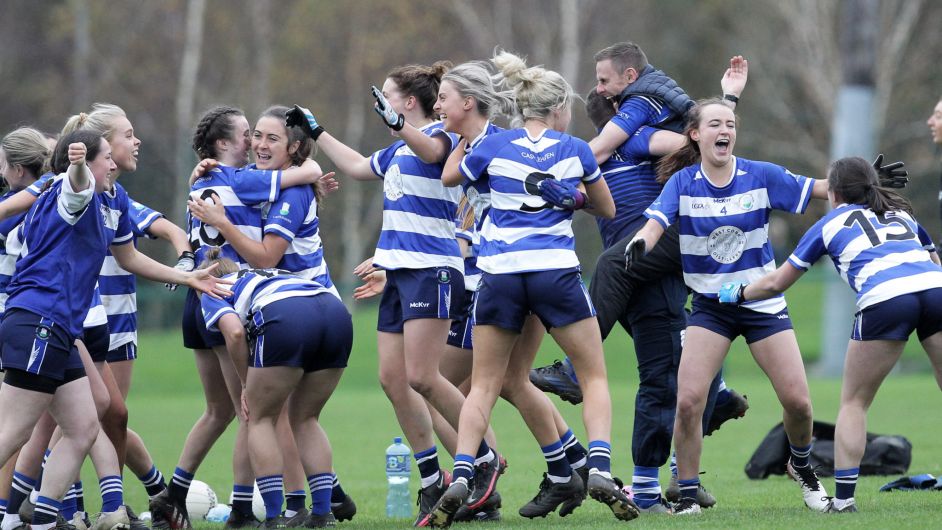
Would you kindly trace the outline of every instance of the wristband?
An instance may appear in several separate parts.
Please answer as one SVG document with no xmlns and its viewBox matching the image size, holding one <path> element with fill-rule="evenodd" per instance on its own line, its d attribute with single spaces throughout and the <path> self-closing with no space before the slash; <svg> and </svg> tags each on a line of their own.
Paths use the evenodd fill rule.
<svg viewBox="0 0 942 530">
<path fill-rule="evenodd" d="M 185 251 L 181 253 L 182 254 L 178 257 L 178 261 L 181 259 L 188 258 L 195 261 L 195 257 L 196 257 L 194 253 L 190 251 Z"/>
<path fill-rule="evenodd" d="M 740 98 L 736 96 L 731 94 L 723 94 L 723 99 L 730 102 L 738 104 Z"/>
<path fill-rule="evenodd" d="M 311 131 L 310 135 L 312 139 L 316 142 L 319 136 L 326 131 L 323 126 L 318 125 L 316 128 Z"/>
</svg>

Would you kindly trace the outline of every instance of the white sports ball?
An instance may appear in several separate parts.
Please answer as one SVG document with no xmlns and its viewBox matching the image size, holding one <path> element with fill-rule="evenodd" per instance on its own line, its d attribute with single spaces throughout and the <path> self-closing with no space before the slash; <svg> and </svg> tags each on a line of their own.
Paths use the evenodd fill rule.
<svg viewBox="0 0 942 530">
<path fill-rule="evenodd" d="M 190 520 L 203 520 L 211 509 L 217 505 L 217 496 L 210 486 L 204 482 L 197 480 L 192 480 L 186 500 L 186 506 Z"/>
</svg>

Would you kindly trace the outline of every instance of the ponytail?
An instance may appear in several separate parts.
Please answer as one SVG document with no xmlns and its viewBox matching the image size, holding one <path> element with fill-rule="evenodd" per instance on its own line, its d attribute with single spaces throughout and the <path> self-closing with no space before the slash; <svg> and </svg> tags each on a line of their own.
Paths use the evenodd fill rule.
<svg viewBox="0 0 942 530">
<path fill-rule="evenodd" d="M 859 157 L 845 157 L 831 163 L 827 177 L 829 189 L 841 198 L 845 203 L 865 205 L 876 214 L 881 214 L 891 211 L 904 211 L 912 215 L 913 211 L 910 201 L 893 190 L 880 186 L 876 171 L 869 162 Z"/>
<path fill-rule="evenodd" d="M 221 255 L 221 249 L 218 247 L 210 247 L 206 253 L 204 259 L 200 264 L 199 269 L 205 269 L 215 264 L 219 265 L 210 273 L 215 277 L 221 277 L 230 274 L 235 273 L 239 271 L 239 266 L 232 260 Z"/>
</svg>

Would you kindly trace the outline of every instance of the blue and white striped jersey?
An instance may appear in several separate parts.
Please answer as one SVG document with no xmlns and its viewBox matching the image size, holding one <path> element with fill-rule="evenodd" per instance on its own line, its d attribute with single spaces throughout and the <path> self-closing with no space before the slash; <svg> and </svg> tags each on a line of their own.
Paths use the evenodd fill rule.
<svg viewBox="0 0 942 530">
<path fill-rule="evenodd" d="M 822 256 L 829 255 L 837 271 L 857 294 L 857 309 L 861 310 L 869 306 L 900 295 L 942 287 L 942 269 L 931 261 L 929 252 L 936 250 L 930 237 L 911 215 L 903 211 L 895 211 L 876 214 L 864 205 L 843 203 L 823 217 L 806 232 L 787 261 L 798 269 L 807 270 Z"/>
<path fill-rule="evenodd" d="M 277 269 L 243 269 L 237 273 L 224 276 L 225 279 L 233 280 L 234 284 L 230 288 L 232 295 L 223 299 L 216 299 L 204 294 L 201 298 L 202 313 L 208 330 L 218 330 L 217 322 L 220 317 L 228 313 L 236 314 L 244 325 L 248 324 L 249 315 L 260 310 L 268 304 L 291 297 L 314 296 L 323 293 L 333 294 L 329 289 L 314 281 L 302 278 L 290 272 Z M 318 318 L 316 314 L 311 318 Z"/>
<path fill-rule="evenodd" d="M 579 266 L 571 223 L 573 212 L 552 207 L 541 199 L 537 186 L 539 180 L 553 178 L 577 185 L 581 182 L 588 184 L 602 178 L 591 150 L 586 142 L 563 133 L 546 130 L 536 138 L 530 138 L 526 129 L 521 128 L 488 135 L 461 163 L 460 170 L 464 177 L 473 181 L 488 179 L 491 196 L 491 207 L 480 229 L 481 244 L 477 265 L 484 271 L 493 274 L 562 269 Z"/>
<path fill-rule="evenodd" d="M 670 119 L 674 116 L 672 111 L 659 99 L 647 96 L 633 95 L 623 99 L 615 115 L 610 121 L 631 137 L 643 126 L 651 126 L 660 124 Z"/>
<path fill-rule="evenodd" d="M 189 198 L 209 200 L 212 194 L 218 195 L 224 205 L 227 217 L 242 233 L 256 241 L 262 241 L 261 202 L 275 202 L 280 195 L 281 179 L 282 172 L 245 168 L 236 168 L 220 165 L 193 183 Z M 244 268 L 249 266 L 245 261 L 214 227 L 203 224 L 188 212 L 187 221 L 189 237 L 196 256 L 197 265 L 202 261 L 209 247 L 221 247 L 221 256 L 231 259 Z"/>
<path fill-rule="evenodd" d="M 662 187 L 656 180 L 656 168 L 649 147 L 651 136 L 659 129 L 643 126 L 630 136 L 628 140 L 617 148 L 611 157 L 600 165 L 600 170 L 612 195 L 616 208 L 616 216 L 611 219 L 597 217 L 596 221 L 602 238 L 604 249 L 608 248 L 637 230 L 646 222 L 644 211 L 660 194 Z"/>
<path fill-rule="evenodd" d="M 264 234 L 275 234 L 287 240 L 289 244 L 282 259 L 278 263 L 277 268 L 293 272 L 301 277 L 315 281 L 333 292 L 339 299 L 339 294 L 330 277 L 319 232 L 316 195 L 311 186 L 298 186 L 284 190 L 278 201 L 266 204 L 263 208 L 264 225 L 263 230 Z"/>
<path fill-rule="evenodd" d="M 665 228 L 679 218 L 680 246 L 685 282 L 694 291 L 710 298 L 716 298 L 721 285 L 726 282 L 751 283 L 775 269 L 774 254 L 767 235 L 771 210 L 775 209 L 803 214 L 811 197 L 814 179 L 792 174 L 781 166 L 734 157 L 732 177 L 724 187 L 714 186 L 701 171 L 700 163 L 680 170 L 672 176 L 657 199 L 644 213 L 648 218 L 655 219 Z M 786 308 L 784 297 L 778 296 L 771 299 L 746 303 L 744 307 L 763 313 L 777 313 Z"/>
<path fill-rule="evenodd" d="M 109 351 L 129 343 L 137 344 L 136 293 L 136 280 L 134 275 L 120 267 L 109 250 L 102 267 L 99 282 L 102 303 L 107 314 L 110 336 Z M 147 231 L 156 220 L 164 217 L 162 213 L 156 211 L 141 203 L 129 198 L 128 214 L 135 239 L 142 237 L 152 238 Z M 121 187 L 116 182 L 115 187 Z"/>
<path fill-rule="evenodd" d="M 446 266 L 462 271 L 462 260 L 455 236 L 454 220 L 460 196 L 460 189 L 443 186 L 441 179 L 443 163 L 426 164 L 401 140 L 371 155 L 370 161 L 373 172 L 384 180 L 384 207 L 382 228 L 373 261 L 374 266 L 386 269 L 417 269 Z M 441 122 L 434 122 L 420 129 L 428 135 L 446 134 L 452 150 L 458 144 L 455 135 L 443 131 Z"/>
<path fill-rule="evenodd" d="M 15 263 L 19 256 L 19 246 L 17 243 L 15 251 L 7 248 L 8 238 L 26 216 L 26 212 L 9 217 L 0 221 L 0 256 L 0 314 L 3 313 L 8 295 L 6 291 L 7 287 L 11 280 L 15 269 Z M 18 192 L 8 191 L 0 198 L 0 202 L 5 201 Z M 16 233 L 12 235 L 16 239 Z"/>
<path fill-rule="evenodd" d="M 22 226 L 22 247 L 13 278 L 8 287 L 7 309 L 18 307 L 51 319 L 54 323 L 67 328 L 74 337 L 81 333 L 83 321 L 91 305 L 95 285 L 109 245 L 130 243 L 133 237 L 127 213 L 128 197 L 121 189 L 112 197 L 96 193 L 92 187 L 82 191 L 74 191 L 67 176 L 63 174 L 40 196 L 27 214 Z"/>
<path fill-rule="evenodd" d="M 83 321 L 83 328 L 86 329 L 103 325 L 108 324 L 108 316 L 105 309 L 100 292 L 100 284 L 96 282 L 90 308 L 88 310 Z"/>
<path fill-rule="evenodd" d="M 458 230 L 457 236 L 470 241 L 471 256 L 465 258 L 465 284 L 466 290 L 477 291 L 480 283 L 481 271 L 477 264 L 477 256 L 480 250 L 480 230 L 491 206 L 491 198 L 488 178 L 484 177 L 474 181 L 465 179 L 461 185 L 474 214 L 474 224 L 467 230 Z M 504 129 L 488 121 L 485 127 L 479 135 L 465 145 L 465 155 L 473 151 L 489 135 L 504 131 Z M 463 213 L 459 212 L 458 226 L 464 217 Z"/>
</svg>

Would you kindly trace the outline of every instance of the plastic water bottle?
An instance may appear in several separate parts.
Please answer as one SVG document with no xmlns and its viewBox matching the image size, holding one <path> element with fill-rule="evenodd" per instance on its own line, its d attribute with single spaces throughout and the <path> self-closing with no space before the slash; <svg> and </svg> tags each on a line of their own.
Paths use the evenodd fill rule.
<svg viewBox="0 0 942 530">
<path fill-rule="evenodd" d="M 394 518 L 410 518 L 412 514 L 411 496 L 409 487 L 410 471 L 410 448 L 402 443 L 402 437 L 395 437 L 393 443 L 386 449 L 386 471 L 388 486 L 386 505 L 386 516 Z"/>
<path fill-rule="evenodd" d="M 227 521 L 231 512 L 231 506 L 224 504 L 217 504 L 207 512 L 205 519 L 211 522 L 223 523 Z"/>
</svg>

